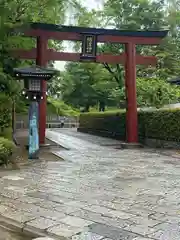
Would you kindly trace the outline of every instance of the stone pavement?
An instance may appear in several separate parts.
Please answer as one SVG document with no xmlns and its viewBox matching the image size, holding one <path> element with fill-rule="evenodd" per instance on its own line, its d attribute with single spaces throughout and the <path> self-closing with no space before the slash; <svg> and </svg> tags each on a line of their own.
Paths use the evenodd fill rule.
<svg viewBox="0 0 180 240">
<path fill-rule="evenodd" d="M 175 157 L 168 156 L 149 149 L 118 149 L 119 141 L 78 133 L 73 130 L 60 130 L 47 131 L 47 137 L 64 146 L 66 149 L 61 149 L 56 153 L 65 160 L 63 161 L 35 161 L 19 170 L 0 172 L 0 224 L 5 224 L 26 233 L 33 233 L 38 236 L 48 236 L 57 239 L 90 240 L 153 240 L 180 240 L 180 231 L 179 227 L 180 219 L 180 159 Z"/>
</svg>

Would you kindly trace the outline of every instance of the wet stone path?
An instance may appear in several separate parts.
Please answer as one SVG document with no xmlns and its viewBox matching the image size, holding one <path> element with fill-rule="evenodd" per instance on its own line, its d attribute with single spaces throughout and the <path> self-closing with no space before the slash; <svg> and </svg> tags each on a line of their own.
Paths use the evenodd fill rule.
<svg viewBox="0 0 180 240">
<path fill-rule="evenodd" d="M 144 149 L 128 150 L 117 149 L 118 141 L 84 134 L 69 130 L 59 130 L 47 131 L 47 137 L 67 148 L 56 153 L 65 160 L 64 161 L 48 162 L 47 161 L 35 162 L 19 170 L 0 172 L 0 224 L 5 223 L 27 233 L 32 232 L 38 235 L 45 235 L 59 239 L 88 240 L 153 240 L 180 240 L 180 159 Z"/>
</svg>

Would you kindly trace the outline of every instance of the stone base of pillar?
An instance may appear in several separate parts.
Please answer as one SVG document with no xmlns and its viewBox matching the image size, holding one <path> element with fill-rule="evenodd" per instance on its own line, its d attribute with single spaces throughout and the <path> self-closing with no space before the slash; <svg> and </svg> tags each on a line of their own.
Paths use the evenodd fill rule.
<svg viewBox="0 0 180 240">
<path fill-rule="evenodd" d="M 52 146 L 51 144 L 46 143 L 44 144 L 40 144 L 40 148 L 48 148 Z"/>
<path fill-rule="evenodd" d="M 120 144 L 123 149 L 132 149 L 143 148 L 144 146 L 142 144 L 138 143 L 129 143 L 125 142 L 127 143 L 122 143 Z"/>
<path fill-rule="evenodd" d="M 40 144 L 39 147 L 42 148 L 48 148 L 52 146 L 53 146 L 55 145 L 47 144 Z M 28 150 L 29 149 L 29 145 L 25 145 L 26 150 Z"/>
<path fill-rule="evenodd" d="M 55 240 L 53 238 L 45 237 L 41 237 L 37 238 L 32 239 L 34 240 Z"/>
</svg>

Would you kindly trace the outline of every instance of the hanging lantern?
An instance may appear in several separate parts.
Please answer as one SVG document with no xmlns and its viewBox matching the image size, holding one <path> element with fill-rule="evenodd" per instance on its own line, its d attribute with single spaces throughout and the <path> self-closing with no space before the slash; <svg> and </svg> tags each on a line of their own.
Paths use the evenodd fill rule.
<svg viewBox="0 0 180 240">
<path fill-rule="evenodd" d="M 96 60 L 97 42 L 97 35 L 95 34 L 83 33 L 82 36 L 82 52 L 80 58 L 81 61 L 86 61 L 84 62 L 93 61 L 95 62 Z"/>
<path fill-rule="evenodd" d="M 43 91 L 42 82 L 43 80 L 47 81 L 51 79 L 56 72 L 56 70 L 52 69 L 44 68 L 36 66 L 32 67 L 18 68 L 14 69 L 14 71 L 15 77 L 18 79 L 23 79 L 24 81 L 24 88 L 22 93 L 26 98 L 27 99 L 34 101 L 38 101 L 41 99 L 43 99 Z"/>
</svg>

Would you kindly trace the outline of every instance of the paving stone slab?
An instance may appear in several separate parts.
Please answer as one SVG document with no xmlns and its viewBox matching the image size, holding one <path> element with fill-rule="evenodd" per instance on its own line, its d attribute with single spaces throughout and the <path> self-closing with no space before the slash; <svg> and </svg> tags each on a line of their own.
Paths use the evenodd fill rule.
<svg viewBox="0 0 180 240">
<path fill-rule="evenodd" d="M 4 205 L 1 204 L 0 207 L 0 215 L 2 215 L 10 213 L 14 211 L 14 209 L 8 206 Z"/>
<path fill-rule="evenodd" d="M 104 216 L 114 217 L 126 220 L 129 219 L 131 219 L 136 216 L 137 215 L 135 215 L 125 212 L 117 210 L 110 209 L 108 208 L 95 205 L 91 205 L 93 206 L 84 207 L 84 209 L 94 212 L 102 214 Z"/>
<path fill-rule="evenodd" d="M 50 194 L 50 189 L 46 188 L 43 193 L 43 189 L 41 188 L 39 189 L 42 191 L 32 192 L 28 194 L 28 195 L 33 197 L 42 199 L 43 200 L 51 201 L 57 203 L 62 203 L 60 204 L 70 201 L 74 200 L 71 198 L 66 197 L 62 194 L 63 195 L 58 195 Z"/>
<path fill-rule="evenodd" d="M 53 227 L 51 227 L 46 230 L 47 234 L 53 237 L 57 237 L 57 238 L 61 237 L 62 239 L 62 237 L 67 238 L 72 237 L 74 235 L 83 231 L 83 228 L 80 228 L 71 226 L 61 223 Z"/>
<path fill-rule="evenodd" d="M 63 212 L 59 212 L 53 209 L 51 210 L 38 206 L 34 204 L 31 204 L 18 202 L 18 200 L 14 200 L 7 203 L 9 207 L 13 208 L 14 210 L 18 210 L 22 212 L 26 212 L 32 214 L 36 217 L 45 217 L 49 219 L 55 220 L 63 218 L 66 216 Z"/>
<path fill-rule="evenodd" d="M 180 218 L 177 216 L 171 216 L 164 214 L 160 213 L 156 213 L 154 214 L 149 216 L 150 219 L 158 220 L 162 222 L 160 223 L 167 222 L 167 223 L 178 222 L 176 223 L 180 222 Z"/>
<path fill-rule="evenodd" d="M 54 221 L 50 219 L 40 217 L 26 223 L 23 229 L 24 232 L 29 231 L 27 232 L 43 233 L 41 232 L 45 233 L 45 230 L 52 226 L 57 224 L 56 221 Z"/>
<path fill-rule="evenodd" d="M 146 238 L 142 237 L 138 237 L 132 240 L 154 240 L 151 238 Z"/>
<path fill-rule="evenodd" d="M 63 143 L 68 142 L 72 148 L 69 151 L 61 150 L 65 157 L 69 158 L 72 161 L 49 161 L 37 161 L 14 172 L 8 171 L 0 174 L 0 216 L 12 216 L 7 219 L 13 220 L 13 216 L 18 223 L 25 221 L 25 223 L 31 222 L 31 216 L 37 218 L 46 218 L 56 224 L 47 228 L 47 232 L 41 229 L 40 234 L 53 236 L 60 238 L 67 236 L 71 237 L 81 232 L 85 232 L 86 223 L 94 223 L 108 226 L 106 227 L 101 227 L 101 232 L 105 232 L 105 238 L 113 239 L 135 239 L 136 240 L 144 235 L 144 240 L 150 238 L 159 240 L 158 234 L 164 234 L 167 228 L 170 232 L 175 231 L 178 235 L 178 231 L 166 224 L 179 224 L 180 208 L 180 195 L 179 191 L 180 187 L 180 168 L 174 161 L 178 159 L 163 155 L 156 150 L 142 149 L 131 149 L 127 150 L 115 149 L 114 140 L 78 133 L 70 129 L 56 129 L 55 134 L 56 139 Z M 26 217 L 20 218 L 16 211 L 23 212 Z M 61 219 L 66 219 L 66 222 L 60 223 Z M 107 228 L 111 235 L 106 235 Z M 39 221 L 34 228 L 38 232 L 37 228 Z M 99 232 L 94 234 L 102 236 Z M 151 229 L 153 233 L 148 230 Z"/>
<path fill-rule="evenodd" d="M 113 239 L 107 238 L 103 238 L 103 240 L 111 240 Z"/>
<path fill-rule="evenodd" d="M 8 219 L 11 219 L 16 222 L 21 224 L 25 224 L 24 223 L 32 220 L 36 218 L 35 217 L 33 214 L 27 212 L 21 211 L 13 211 L 11 212 L 7 212 L 3 214 L 3 218 L 4 217 Z"/>
<path fill-rule="evenodd" d="M 44 201 L 42 202 L 36 203 L 36 205 L 40 206 L 46 209 L 56 210 L 54 211 L 60 212 L 65 214 L 69 214 L 77 211 L 79 210 L 81 210 L 76 207 L 69 205 L 62 204 L 50 201 L 46 200 L 48 201 Z"/>
<path fill-rule="evenodd" d="M 155 227 L 155 226 L 160 224 L 166 221 L 163 221 L 151 219 L 148 217 L 136 216 L 131 219 L 135 225 L 143 225 L 149 227 Z"/>
<path fill-rule="evenodd" d="M 4 196 L 5 197 L 11 198 L 12 199 L 16 199 L 21 197 L 25 194 L 23 193 L 11 190 L 7 190 L 3 189 L 5 190 L 1 190 L 0 195 Z"/>
<path fill-rule="evenodd" d="M 126 230 L 134 233 L 137 234 L 144 236 L 148 236 L 148 235 L 157 231 L 157 229 L 153 228 L 150 227 L 144 224 L 145 225 L 133 225 L 123 228 Z"/>
<path fill-rule="evenodd" d="M 180 239 L 180 228 L 179 224 L 175 223 L 166 223 L 159 225 L 159 230 L 154 233 L 153 233 L 147 236 L 157 239 L 165 240 L 167 239 L 171 239 L 176 240 Z"/>
<path fill-rule="evenodd" d="M 34 204 L 39 203 L 43 201 L 42 199 L 38 198 L 36 198 L 30 197 L 26 195 L 24 196 L 20 198 L 19 197 L 19 201 L 25 203 Z"/>
<path fill-rule="evenodd" d="M 82 208 L 87 206 L 91 204 L 86 202 L 80 201 L 71 201 L 63 203 L 68 206 L 70 206 L 76 208 Z"/>
<path fill-rule="evenodd" d="M 136 206 L 132 205 L 128 207 L 129 208 L 124 210 L 132 214 L 134 214 L 141 217 L 147 218 L 151 215 L 155 213 L 155 211 L 149 209 L 145 209 L 138 207 L 134 207 Z M 150 219 L 159 220 L 161 219 L 151 218 L 150 216 Z"/>
<path fill-rule="evenodd" d="M 86 231 L 83 232 L 78 234 L 77 234 L 73 236 L 72 235 L 72 240 L 100 240 L 104 239 L 104 237 L 100 235 L 90 232 Z"/>
<path fill-rule="evenodd" d="M 0 223 L 1 225 L 17 231 L 21 231 L 25 223 L 26 222 L 35 219 L 35 216 L 32 214 L 26 212 L 18 211 L 13 210 L 15 209 L 10 209 L 9 207 L 9 210 L 4 212 L 4 213 L 0 215 Z M 6 207 L 5 208 L 6 210 Z"/>
<path fill-rule="evenodd" d="M 34 240 L 55 240 L 53 238 L 47 237 L 39 237 L 37 238 L 32 239 Z"/>
<path fill-rule="evenodd" d="M 89 227 L 89 231 L 93 232 L 102 236 L 110 238 L 114 240 L 131 240 L 137 236 L 139 236 L 138 235 L 127 231 L 119 228 L 111 227 L 106 225 L 100 224 L 93 224 Z"/>
<path fill-rule="evenodd" d="M 89 203 L 93 205 L 97 205 L 108 208 L 112 210 L 116 210 L 125 211 L 127 210 L 129 213 L 129 209 L 132 204 L 132 202 L 128 202 L 127 198 L 124 202 L 124 199 L 119 199 L 118 203 L 116 202 L 114 202 L 108 201 L 95 199 L 93 200 L 88 201 Z M 137 211 L 135 212 L 131 213 L 137 215 Z"/>
<path fill-rule="evenodd" d="M 66 217 L 59 220 L 59 221 L 67 225 L 73 226 L 74 227 L 78 227 L 82 228 L 90 225 L 94 222 L 86 220 L 85 220 L 81 218 L 72 216 L 68 216 Z"/>
<path fill-rule="evenodd" d="M 85 210 L 80 210 L 80 211 L 72 213 L 70 214 L 73 216 L 79 217 L 88 220 L 90 220 L 97 223 L 105 224 L 111 226 L 112 226 L 123 228 L 131 225 L 134 223 L 130 220 L 124 220 L 116 218 L 112 218 L 104 216 L 103 216 L 99 213 L 92 212 Z"/>
</svg>

